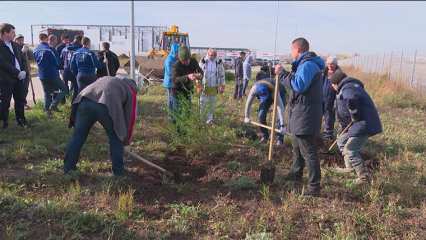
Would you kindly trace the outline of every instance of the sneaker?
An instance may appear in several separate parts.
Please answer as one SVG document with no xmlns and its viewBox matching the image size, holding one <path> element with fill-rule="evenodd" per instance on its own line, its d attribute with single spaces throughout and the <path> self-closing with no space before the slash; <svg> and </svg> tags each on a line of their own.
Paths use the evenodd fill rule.
<svg viewBox="0 0 426 240">
<path fill-rule="evenodd" d="M 354 170 L 353 168 L 349 168 L 345 167 L 345 168 L 336 167 L 334 170 L 335 172 L 340 173 L 350 173 L 354 171 Z"/>
<path fill-rule="evenodd" d="M 284 144 L 283 140 L 277 140 L 276 145 L 276 146 L 280 146 L 284 145 Z"/>
</svg>

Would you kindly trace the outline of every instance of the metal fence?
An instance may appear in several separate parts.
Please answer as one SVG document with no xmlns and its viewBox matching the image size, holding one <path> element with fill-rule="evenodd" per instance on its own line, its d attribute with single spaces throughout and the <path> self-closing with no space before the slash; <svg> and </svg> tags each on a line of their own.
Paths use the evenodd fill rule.
<svg viewBox="0 0 426 240">
<path fill-rule="evenodd" d="M 389 80 L 402 82 L 415 89 L 424 92 L 426 89 L 426 52 L 422 52 L 417 50 L 411 51 L 406 51 L 402 50 L 368 55 L 356 55 L 351 58 L 340 61 L 340 65 L 347 66 L 352 66 L 361 70 L 367 73 L 382 75 L 385 75 Z"/>
</svg>

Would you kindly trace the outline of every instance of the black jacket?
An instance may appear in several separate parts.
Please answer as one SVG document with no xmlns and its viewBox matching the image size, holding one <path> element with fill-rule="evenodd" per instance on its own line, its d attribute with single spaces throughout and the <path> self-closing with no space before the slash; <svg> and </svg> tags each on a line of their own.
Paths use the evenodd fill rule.
<svg viewBox="0 0 426 240">
<path fill-rule="evenodd" d="M 288 123 L 289 132 L 294 135 L 313 135 L 315 136 L 319 134 L 321 126 L 322 108 L 322 81 L 321 77 L 323 68 L 317 65 L 318 70 L 314 76 L 309 87 L 306 91 L 299 93 L 293 90 L 290 93 L 288 107 L 289 105 L 289 125 Z M 310 52 L 296 62 L 293 63 L 292 72 L 286 76 L 284 82 L 287 87 L 292 89 L 291 85 L 291 81 L 295 76 L 297 69 L 302 66 L 305 62 L 312 61 L 317 64 L 314 59 L 319 57 L 314 52 Z M 285 74 L 281 76 L 281 78 L 286 75 Z"/>
<path fill-rule="evenodd" d="M 108 74 L 107 67 L 106 69 L 106 64 L 104 64 L 104 59 L 105 53 L 108 63 L 108 68 L 110 75 L 111 76 L 115 76 L 120 66 L 119 60 L 117 55 L 114 52 L 110 51 L 101 51 L 99 52 L 98 53 L 98 58 L 101 63 L 102 63 L 102 67 L 98 69 L 97 70 L 97 75 L 98 79 L 100 77 L 107 76 Z"/>
<path fill-rule="evenodd" d="M 26 71 L 26 62 L 24 61 L 22 52 L 19 46 L 15 42 L 11 42 L 13 50 L 13 54 L 10 50 L 8 46 L 0 39 L 0 85 L 8 84 L 12 84 L 18 81 L 18 75 L 20 71 Z M 16 69 L 15 64 L 15 56 L 18 61 L 21 69 L 20 70 Z"/>
<path fill-rule="evenodd" d="M 375 106 L 371 98 L 365 90 L 363 83 L 359 80 L 351 77 L 347 77 L 341 81 L 338 86 L 338 94 L 336 98 L 337 113 L 337 117 L 342 128 L 346 128 L 352 120 L 353 124 L 348 131 L 349 137 L 372 136 L 382 132 L 383 131 L 379 115 Z"/>
<path fill-rule="evenodd" d="M 235 78 L 237 78 L 242 79 L 243 77 L 244 72 L 243 71 L 243 59 L 240 57 L 239 57 L 235 59 Z"/>
<path fill-rule="evenodd" d="M 183 64 L 178 60 L 173 66 L 172 75 L 172 79 L 174 87 L 174 89 L 177 93 L 181 93 L 187 95 L 192 93 L 194 84 L 193 81 L 189 80 L 187 76 L 188 75 L 192 73 L 199 73 L 204 74 L 197 61 L 193 58 L 191 58 L 190 61 L 189 65 L 185 65 Z"/>
</svg>

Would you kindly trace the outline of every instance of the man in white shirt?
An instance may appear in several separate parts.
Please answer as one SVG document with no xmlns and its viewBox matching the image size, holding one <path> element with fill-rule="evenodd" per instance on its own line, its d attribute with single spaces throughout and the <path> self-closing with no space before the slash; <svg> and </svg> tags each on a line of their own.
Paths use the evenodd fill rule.
<svg viewBox="0 0 426 240">
<path fill-rule="evenodd" d="M 23 55 L 19 46 L 13 41 L 15 36 L 15 29 L 13 25 L 6 23 L 0 24 L 0 118 L 3 122 L 3 128 L 8 128 L 8 119 L 10 103 L 12 96 L 13 96 L 15 104 L 15 113 L 17 124 L 22 127 L 26 127 L 27 124 L 24 113 L 25 101 L 25 93 L 26 65 L 25 61 L 23 61 Z"/>
</svg>

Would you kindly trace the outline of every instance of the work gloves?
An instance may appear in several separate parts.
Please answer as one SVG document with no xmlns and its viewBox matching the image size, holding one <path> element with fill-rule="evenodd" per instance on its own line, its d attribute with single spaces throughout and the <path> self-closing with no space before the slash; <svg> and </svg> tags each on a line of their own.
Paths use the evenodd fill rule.
<svg viewBox="0 0 426 240">
<path fill-rule="evenodd" d="M 244 118 L 244 123 L 250 123 L 250 119 L 247 117 Z"/>
<path fill-rule="evenodd" d="M 18 79 L 20 80 L 24 80 L 26 77 L 26 72 L 24 71 L 20 71 L 18 75 Z"/>
</svg>

